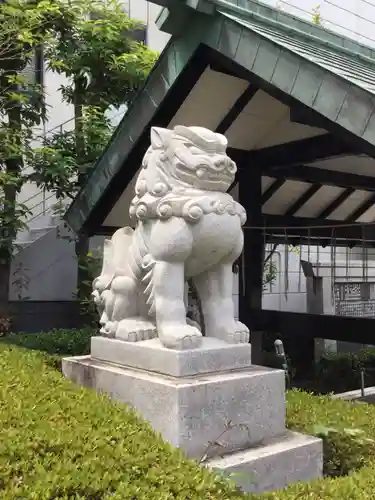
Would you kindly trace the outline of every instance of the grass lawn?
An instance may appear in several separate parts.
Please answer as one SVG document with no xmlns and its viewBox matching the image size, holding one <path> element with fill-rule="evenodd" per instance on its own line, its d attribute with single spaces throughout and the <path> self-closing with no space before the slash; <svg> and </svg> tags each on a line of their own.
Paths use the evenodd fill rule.
<svg viewBox="0 0 375 500">
<path fill-rule="evenodd" d="M 303 500 L 372 500 L 375 496 L 375 443 L 375 406 L 327 399 L 296 391 L 288 392 L 287 419 L 290 429 L 323 436 L 325 444 L 325 472 L 331 476 L 309 484 L 294 485 L 283 491 L 260 495 L 245 495 L 238 491 L 233 484 L 184 458 L 183 454 L 162 441 L 147 424 L 122 405 L 113 403 L 106 397 L 73 385 L 57 370 L 59 356 L 88 353 L 90 332 L 86 330 L 77 332 L 58 331 L 33 335 L 13 335 L 1 340 L 0 349 L 0 499 L 71 500 L 75 499 L 102 500 L 162 500 L 166 499 L 193 500 L 197 499 L 208 500 L 246 499 Z"/>
</svg>

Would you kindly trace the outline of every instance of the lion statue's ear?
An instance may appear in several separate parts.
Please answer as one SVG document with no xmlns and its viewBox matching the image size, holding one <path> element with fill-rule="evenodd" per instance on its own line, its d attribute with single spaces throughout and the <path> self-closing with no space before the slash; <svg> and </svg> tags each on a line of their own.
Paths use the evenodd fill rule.
<svg viewBox="0 0 375 500">
<path fill-rule="evenodd" d="M 157 127 L 152 127 L 151 130 L 151 145 L 153 149 L 161 149 L 165 148 L 168 144 L 173 132 L 174 131 L 172 131 L 168 129 Z"/>
</svg>

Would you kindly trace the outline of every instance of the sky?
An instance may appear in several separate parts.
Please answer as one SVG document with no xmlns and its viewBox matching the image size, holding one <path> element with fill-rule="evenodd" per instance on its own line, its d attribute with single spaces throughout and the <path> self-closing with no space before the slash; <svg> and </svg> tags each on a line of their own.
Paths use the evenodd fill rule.
<svg viewBox="0 0 375 500">
<path fill-rule="evenodd" d="M 326 27 L 343 35 L 369 46 L 375 47 L 375 0 L 320 0 L 280 0 L 261 0 L 265 3 L 284 11 L 307 20 L 311 20 L 314 9 L 318 8 L 321 15 L 321 23 Z"/>
</svg>

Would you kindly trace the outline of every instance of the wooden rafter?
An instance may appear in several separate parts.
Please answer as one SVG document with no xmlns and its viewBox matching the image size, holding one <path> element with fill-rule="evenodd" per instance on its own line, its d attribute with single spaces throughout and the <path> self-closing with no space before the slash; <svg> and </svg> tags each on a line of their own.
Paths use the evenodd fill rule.
<svg viewBox="0 0 375 500">
<path fill-rule="evenodd" d="M 293 216 L 321 189 L 322 185 L 320 184 L 313 184 L 289 207 L 285 214 L 285 215 L 289 216 Z"/>
<path fill-rule="evenodd" d="M 259 88 L 253 85 L 249 85 L 243 93 L 238 98 L 235 103 L 216 128 L 216 132 L 221 134 L 225 134 L 254 96 Z"/>
</svg>

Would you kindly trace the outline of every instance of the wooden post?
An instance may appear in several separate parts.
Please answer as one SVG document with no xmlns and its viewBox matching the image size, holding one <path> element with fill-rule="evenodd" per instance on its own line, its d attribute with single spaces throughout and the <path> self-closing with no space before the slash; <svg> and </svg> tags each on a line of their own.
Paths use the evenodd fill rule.
<svg viewBox="0 0 375 500">
<path fill-rule="evenodd" d="M 261 172 L 255 165 L 245 165 L 239 168 L 238 177 L 238 192 L 239 202 L 245 209 L 247 213 L 247 220 L 244 231 L 244 248 L 240 266 L 239 293 L 239 316 L 240 320 L 249 326 L 251 331 L 252 361 L 253 364 L 262 364 L 262 332 L 251 330 L 251 310 L 262 310 L 263 272 L 264 248 L 264 238 L 262 229 L 251 229 L 255 227 L 260 228 L 262 224 L 262 205 Z"/>
</svg>

